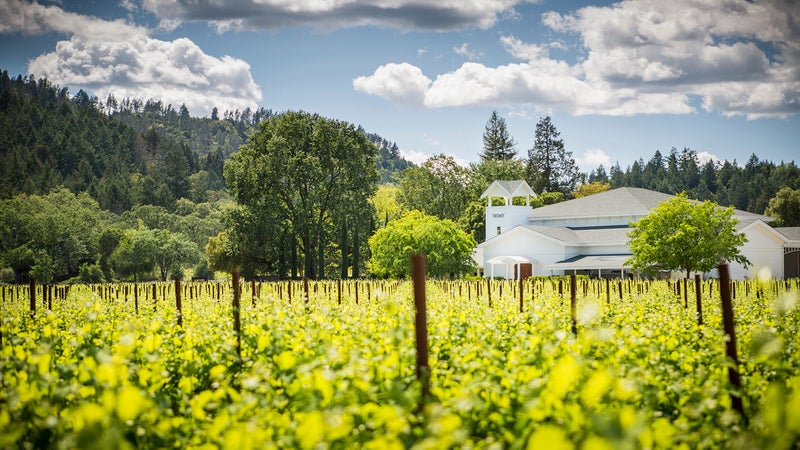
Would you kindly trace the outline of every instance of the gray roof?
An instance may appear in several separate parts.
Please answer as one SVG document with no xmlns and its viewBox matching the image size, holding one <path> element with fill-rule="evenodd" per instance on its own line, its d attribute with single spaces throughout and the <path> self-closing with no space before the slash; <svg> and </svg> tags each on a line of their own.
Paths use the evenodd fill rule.
<svg viewBox="0 0 800 450">
<path fill-rule="evenodd" d="M 581 217 L 604 216 L 635 215 L 645 215 L 660 203 L 670 199 L 671 195 L 645 189 L 624 187 L 592 195 L 538 208 L 533 209 L 531 217 L 535 218 L 556 217 Z"/>
<path fill-rule="evenodd" d="M 794 241 L 800 241 L 800 227 L 775 227 L 774 229 L 784 236 L 789 240 Z"/>
<path fill-rule="evenodd" d="M 507 197 L 516 196 L 529 196 L 536 197 L 536 194 L 524 180 L 496 180 L 488 187 L 481 196 L 481 198 L 489 196 Z"/>
<path fill-rule="evenodd" d="M 660 203 L 675 196 L 641 188 L 623 187 L 580 198 L 538 208 L 534 208 L 531 215 L 531 219 L 582 217 L 623 216 L 643 216 L 647 214 Z M 749 218 L 770 221 L 768 217 L 739 210 L 735 210 L 735 216 L 741 219 Z"/>
<path fill-rule="evenodd" d="M 572 244 L 598 244 L 603 243 L 628 242 L 627 232 L 631 229 L 627 227 L 602 227 L 580 228 L 572 228 L 556 226 L 526 226 L 525 228 L 529 229 L 565 243 Z"/>
</svg>

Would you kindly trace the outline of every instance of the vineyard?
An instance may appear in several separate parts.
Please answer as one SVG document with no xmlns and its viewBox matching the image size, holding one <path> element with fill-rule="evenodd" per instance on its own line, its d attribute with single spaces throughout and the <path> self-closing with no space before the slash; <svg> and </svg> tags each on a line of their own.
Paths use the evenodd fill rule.
<svg viewBox="0 0 800 450">
<path fill-rule="evenodd" d="M 720 448 L 796 448 L 800 442 L 800 312 L 797 281 L 735 282 L 732 288 L 739 356 L 738 365 L 726 357 L 718 281 L 685 282 L 579 279 L 574 289 L 564 278 L 525 281 L 427 281 L 430 393 L 426 397 L 417 376 L 412 282 L 346 281 L 241 283 L 236 297 L 231 282 L 203 282 L 35 287 L 33 303 L 29 286 L 2 286 L 2 396 L 0 400 L 0 448 L 366 448 L 371 449 L 510 448 L 515 449 Z M 728 378 L 731 366 L 741 374 L 741 389 L 734 389 Z M 743 415 L 732 408 L 731 394 L 743 399 Z M 695 305 L 696 291 L 701 294 L 702 326 Z"/>
</svg>

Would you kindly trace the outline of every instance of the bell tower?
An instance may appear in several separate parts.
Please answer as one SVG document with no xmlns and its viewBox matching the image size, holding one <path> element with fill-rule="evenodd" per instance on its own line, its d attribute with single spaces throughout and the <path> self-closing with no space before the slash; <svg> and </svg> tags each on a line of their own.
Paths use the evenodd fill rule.
<svg viewBox="0 0 800 450">
<path fill-rule="evenodd" d="M 482 193 L 481 198 L 488 198 L 485 221 L 486 227 L 485 232 L 486 240 L 503 233 L 521 225 L 527 225 L 531 213 L 530 198 L 538 197 L 524 180 L 504 181 L 499 180 L 494 182 Z M 524 205 L 514 205 L 514 198 L 524 198 Z M 499 197 L 503 205 L 495 205 Z"/>
</svg>

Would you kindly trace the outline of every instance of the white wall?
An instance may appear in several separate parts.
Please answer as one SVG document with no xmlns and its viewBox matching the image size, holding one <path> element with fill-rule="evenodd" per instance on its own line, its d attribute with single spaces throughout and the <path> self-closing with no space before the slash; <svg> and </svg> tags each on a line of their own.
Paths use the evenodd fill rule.
<svg viewBox="0 0 800 450">
<path fill-rule="evenodd" d="M 486 224 L 485 235 L 487 240 L 498 235 L 497 230 L 498 225 L 501 229 L 501 234 L 521 225 L 528 225 L 528 219 L 530 216 L 532 209 L 530 206 L 513 206 L 494 206 L 486 208 Z"/>
<path fill-rule="evenodd" d="M 533 265 L 533 275 L 551 275 L 551 270 L 544 271 L 544 266 L 548 265 L 574 255 L 567 255 L 565 248 L 559 244 L 541 236 L 532 231 L 522 228 L 516 228 L 501 236 L 495 237 L 483 247 L 483 267 L 485 276 L 492 276 L 492 266 L 485 262 L 497 256 L 518 256 L 535 261 Z M 505 264 L 495 264 L 494 269 L 494 276 L 502 276 L 513 279 L 513 266 L 508 274 Z"/>
<path fill-rule="evenodd" d="M 760 270 L 764 268 L 769 268 L 772 277 L 778 279 L 782 279 L 784 275 L 784 271 L 783 244 L 768 230 L 764 228 L 767 226 L 757 223 L 747 228 L 744 232 L 749 241 L 743 245 L 740 250 L 743 255 L 752 263 L 746 270 L 741 264 L 733 263 L 729 264 L 730 275 L 732 279 L 756 278 Z"/>
</svg>

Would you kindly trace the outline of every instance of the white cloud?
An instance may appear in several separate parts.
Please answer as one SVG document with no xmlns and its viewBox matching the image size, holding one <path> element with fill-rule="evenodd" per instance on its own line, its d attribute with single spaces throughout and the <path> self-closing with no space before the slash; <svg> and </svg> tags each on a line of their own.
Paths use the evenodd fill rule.
<svg viewBox="0 0 800 450">
<path fill-rule="evenodd" d="M 160 19 L 168 21 L 208 21 L 220 31 L 274 29 L 310 26 L 318 29 L 329 30 L 369 25 L 390 27 L 405 30 L 450 31 L 475 27 L 486 29 L 495 24 L 497 20 L 515 17 L 514 6 L 525 0 L 495 0 L 481 1 L 441 0 L 434 2 L 415 0 L 242 0 L 235 2 L 186 2 L 182 0 L 143 0 L 143 8 L 157 15 Z"/>
<path fill-rule="evenodd" d="M 11 18 L 0 26 L 0 33 L 40 34 L 55 31 L 70 35 L 69 40 L 59 41 L 53 51 L 34 58 L 29 62 L 28 72 L 73 89 L 85 89 L 103 100 L 111 93 L 118 98 L 130 97 L 161 100 L 168 104 L 178 105 L 185 103 L 193 114 L 208 114 L 215 105 L 222 111 L 257 107 L 257 103 L 263 96 L 252 78 L 249 65 L 243 61 L 229 56 L 215 57 L 207 54 L 189 39 L 181 38 L 169 42 L 151 38 L 146 29 L 120 21 L 108 21 L 65 11 L 57 6 L 43 6 L 36 3 L 23 3 L 17 0 L 0 0 L 0 15 Z"/>
<path fill-rule="evenodd" d="M 467 43 L 462 43 L 462 45 L 458 47 L 453 47 L 453 51 L 457 54 L 466 58 L 469 60 L 478 60 L 483 57 L 483 53 L 479 51 L 470 50 Z"/>
<path fill-rule="evenodd" d="M 120 0 L 118 3 L 120 7 L 130 12 L 134 12 L 138 11 L 138 4 L 136 3 L 132 0 Z"/>
<path fill-rule="evenodd" d="M 454 154 L 448 153 L 427 154 L 421 151 L 406 149 L 400 149 L 399 153 L 402 158 L 412 162 L 417 165 L 421 165 L 433 156 L 442 155 L 452 158 L 455 163 L 463 167 L 468 168 L 471 162 Z"/>
<path fill-rule="evenodd" d="M 589 114 L 629 116 L 643 114 L 685 114 L 697 112 L 690 99 L 695 96 L 701 99 L 702 108 L 729 116 L 743 115 L 751 119 L 766 117 L 787 117 L 800 112 L 800 26 L 800 3 L 792 0 L 766 0 L 759 2 L 740 0 L 677 0 L 669 2 L 650 0 L 624 0 L 608 6 L 582 8 L 571 14 L 563 15 L 553 12 L 543 14 L 542 22 L 556 32 L 577 34 L 582 42 L 582 53 L 572 62 L 551 58 L 549 48 L 563 48 L 562 42 L 528 43 L 511 36 L 501 36 L 500 43 L 512 57 L 522 62 L 493 66 L 469 62 L 450 72 L 440 74 L 423 90 L 418 83 L 409 85 L 416 100 L 424 92 L 422 103 L 427 107 L 475 105 L 532 105 L 539 109 L 555 109 L 578 115 Z M 378 90 L 362 89 L 367 93 L 387 97 Z M 391 98 L 404 98 L 402 91 L 394 90 Z M 418 69 L 418 78 L 429 79 Z"/>
<path fill-rule="evenodd" d="M 511 55 L 515 58 L 527 61 L 536 60 L 548 57 L 548 49 L 535 44 L 525 43 L 512 36 L 503 36 L 499 39 L 501 43 Z"/>
<path fill-rule="evenodd" d="M 576 162 L 585 170 L 591 170 L 601 165 L 608 168 L 611 164 L 611 160 L 609 155 L 601 149 L 596 148 L 594 149 L 590 149 L 584 152 L 582 156 L 576 158 Z"/>
<path fill-rule="evenodd" d="M 408 150 L 400 149 L 399 153 L 402 158 L 406 160 L 410 161 L 417 165 L 420 165 L 426 161 L 431 155 L 426 154 L 420 151 L 412 150 Z"/>
<path fill-rule="evenodd" d="M 0 34 L 7 34 L 20 33 L 26 35 L 39 35 L 51 32 L 58 32 L 70 35 L 80 36 L 88 39 L 105 40 L 111 40 L 131 38 L 148 34 L 146 29 L 126 22 L 122 20 L 108 21 L 94 17 L 77 14 L 68 12 L 57 6 L 46 6 L 35 3 L 30 3 L 19 0 L 0 0 L 0 17 L 4 17 L 0 24 Z"/>
<path fill-rule="evenodd" d="M 427 89 L 431 82 L 422 72 L 420 68 L 404 62 L 399 64 L 392 63 L 381 66 L 370 76 L 362 76 L 353 80 L 353 86 L 358 91 L 386 98 L 396 103 L 408 106 L 420 106 L 424 104 Z"/>
<path fill-rule="evenodd" d="M 709 152 L 703 151 L 697 153 L 697 158 L 700 165 L 705 165 L 707 162 L 712 161 L 721 161 L 721 159 L 715 154 Z"/>
</svg>

